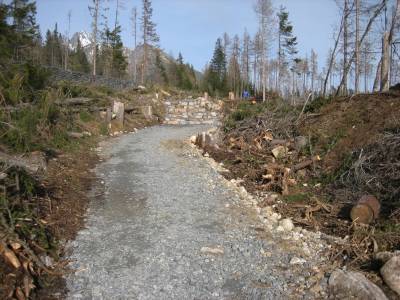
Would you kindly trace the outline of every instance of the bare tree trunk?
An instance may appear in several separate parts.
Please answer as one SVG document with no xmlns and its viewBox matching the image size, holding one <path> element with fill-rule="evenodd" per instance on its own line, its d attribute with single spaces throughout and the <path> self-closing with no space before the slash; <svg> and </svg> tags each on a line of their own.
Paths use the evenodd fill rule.
<svg viewBox="0 0 400 300">
<path fill-rule="evenodd" d="M 379 85 L 380 81 L 381 71 L 382 60 L 380 60 L 377 66 L 375 78 L 373 87 L 373 91 L 375 92 L 379 90 Z"/>
<path fill-rule="evenodd" d="M 382 45 L 382 53 L 381 66 L 381 70 L 380 91 L 385 92 L 389 90 L 389 73 L 390 57 L 389 52 L 390 48 L 390 44 L 389 37 L 390 39 L 390 34 L 389 32 L 385 32 L 383 36 Z"/>
<path fill-rule="evenodd" d="M 361 38 L 359 43 L 362 44 L 365 38 L 369 32 L 371 28 L 373 23 L 378 16 L 385 7 L 387 2 L 387 0 L 382 0 L 380 4 L 375 11 L 368 22 L 367 26 Z M 339 86 L 336 92 L 337 96 L 343 88 L 344 84 L 345 84 L 345 80 L 347 80 L 347 75 L 353 62 L 354 62 L 355 57 L 355 53 L 353 53 L 353 54 L 345 67 L 344 66 L 342 78 Z"/>
<path fill-rule="evenodd" d="M 64 63 L 65 61 L 64 67 L 65 65 L 64 69 L 66 70 L 68 69 L 68 65 L 69 49 L 69 38 L 70 34 L 71 18 L 71 9 L 68 13 L 68 26 L 66 39 L 65 52 L 65 56 Z"/>
<path fill-rule="evenodd" d="M 134 81 L 137 85 L 137 55 L 136 51 L 137 45 L 137 9 L 135 6 L 132 10 L 132 14 L 131 19 L 133 27 L 132 26 L 132 31 L 134 39 L 134 43 L 133 60 L 133 75 Z"/>
<path fill-rule="evenodd" d="M 348 57 L 347 58 L 348 32 L 348 19 L 349 13 L 348 4 L 348 0 L 344 0 L 344 18 L 343 39 L 343 68 L 345 69 L 347 65 Z M 348 89 L 347 84 L 348 80 L 347 75 L 348 74 L 344 69 L 343 74 L 343 86 L 342 93 L 347 96 Z"/>
<path fill-rule="evenodd" d="M 388 91 L 390 86 L 389 78 L 391 62 L 391 45 L 393 40 L 394 32 L 394 28 L 396 27 L 398 10 L 400 5 L 400 0 L 397 0 L 397 2 L 393 12 L 391 23 L 391 27 L 388 33 L 387 30 L 383 36 L 382 47 L 381 70 L 381 78 L 380 91 Z"/>
<path fill-rule="evenodd" d="M 326 75 L 323 88 L 323 97 L 327 96 L 326 95 L 327 84 L 331 74 L 333 65 L 335 58 L 336 53 L 339 43 L 341 34 L 343 30 L 344 21 L 344 17 L 343 15 L 341 22 L 340 28 L 336 39 L 335 42 L 334 48 L 331 55 L 329 63 L 329 66 Z"/>
<path fill-rule="evenodd" d="M 99 4 L 100 0 L 94 0 L 94 5 L 93 24 L 93 76 L 95 79 L 96 75 L 96 71 L 97 53 L 97 44 L 98 26 L 99 6 Z"/>
<path fill-rule="evenodd" d="M 355 60 L 355 91 L 356 95 L 359 91 L 360 67 L 360 45 L 359 40 L 360 20 L 360 0 L 355 0 L 356 2 L 356 28 L 355 47 L 355 51 L 356 55 Z"/>
</svg>

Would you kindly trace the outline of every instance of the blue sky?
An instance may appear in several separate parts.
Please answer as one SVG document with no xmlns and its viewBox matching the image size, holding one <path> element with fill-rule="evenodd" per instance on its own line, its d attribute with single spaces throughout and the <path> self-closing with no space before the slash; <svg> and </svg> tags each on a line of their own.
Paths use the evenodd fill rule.
<svg viewBox="0 0 400 300">
<path fill-rule="evenodd" d="M 216 39 L 225 32 L 232 36 L 237 33 L 241 36 L 245 27 L 252 35 L 257 29 L 257 20 L 253 10 L 254 0 L 153 0 L 153 18 L 157 25 L 157 30 L 161 38 L 160 45 L 167 53 L 173 53 L 176 57 L 180 50 L 185 60 L 194 65 L 196 69 L 202 70 L 211 57 Z M 335 25 L 339 22 L 336 5 L 333 0 L 272 0 L 276 9 L 283 5 L 288 8 L 290 18 L 294 26 L 294 31 L 298 38 L 300 54 L 309 53 L 312 48 L 319 54 L 320 65 L 324 63 L 329 48 L 332 44 L 332 32 Z M 87 7 L 92 0 L 37 0 L 38 16 L 38 21 L 43 31 L 54 28 L 54 23 L 58 23 L 59 31 L 66 32 L 68 11 L 72 10 L 72 17 L 71 32 L 84 31 L 90 31 L 91 18 Z M 133 42 L 130 30 L 131 26 L 130 13 L 133 6 L 137 6 L 140 12 L 141 0 L 124 0 L 126 9 L 122 13 L 120 21 L 123 31 L 123 40 L 125 45 L 132 46 Z M 110 13 L 114 14 L 116 0 L 105 0 L 110 9 Z"/>
</svg>

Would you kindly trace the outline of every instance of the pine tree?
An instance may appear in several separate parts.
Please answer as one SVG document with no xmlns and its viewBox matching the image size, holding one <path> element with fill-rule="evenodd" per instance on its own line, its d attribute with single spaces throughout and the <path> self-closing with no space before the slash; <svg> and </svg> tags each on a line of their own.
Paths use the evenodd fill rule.
<svg viewBox="0 0 400 300">
<path fill-rule="evenodd" d="M 12 45 L 14 54 L 14 59 L 18 60 L 29 59 L 31 55 L 31 50 L 38 41 L 39 37 L 39 28 L 36 22 L 36 4 L 30 0 L 12 0 L 9 6 L 10 10 L 9 10 L 12 21 L 12 28 L 14 32 L 12 41 Z"/>
<path fill-rule="evenodd" d="M 165 66 L 162 61 L 161 58 L 160 51 L 156 51 L 156 59 L 155 64 L 157 69 L 158 69 L 162 82 L 164 85 L 168 85 L 169 84 L 169 80 Z"/>
<path fill-rule="evenodd" d="M 220 95 L 226 93 L 227 89 L 227 75 L 226 58 L 221 38 L 218 38 L 215 47 L 214 53 L 205 77 L 206 86 L 208 87 L 208 91 L 212 94 Z"/>
<path fill-rule="evenodd" d="M 3 63 L 11 58 L 12 54 L 11 43 L 12 45 L 13 32 L 11 26 L 7 23 L 7 19 L 9 16 L 10 11 L 8 6 L 5 4 L 0 4 L 0 63 Z"/>
<path fill-rule="evenodd" d="M 159 37 L 156 31 L 156 24 L 152 20 L 152 16 L 153 12 L 151 0 L 143 0 L 143 7 L 141 19 L 142 34 L 143 42 L 143 49 L 142 76 L 141 80 L 143 85 L 147 79 L 148 66 L 149 60 L 149 48 L 152 46 L 157 47 L 159 41 Z"/>
<path fill-rule="evenodd" d="M 293 37 L 293 27 L 289 21 L 289 14 L 282 5 L 278 14 L 279 23 L 278 38 L 278 72 L 277 81 L 278 79 L 277 86 L 278 90 L 280 90 L 280 83 L 283 71 L 283 69 L 287 68 L 289 63 L 288 59 L 292 59 L 298 52 L 296 48 L 297 44 L 297 37 Z"/>
<path fill-rule="evenodd" d="M 55 23 L 55 27 L 52 32 L 48 30 L 46 34 L 46 39 L 44 49 L 44 56 L 45 62 L 47 65 L 54 66 L 62 66 L 63 62 L 63 41 L 61 36 L 58 31 L 58 27 Z"/>
<path fill-rule="evenodd" d="M 78 43 L 76 49 L 70 56 L 70 65 L 71 69 L 78 72 L 89 73 L 90 71 L 90 65 L 88 61 L 87 57 L 82 47 L 80 40 L 78 38 Z"/>
<path fill-rule="evenodd" d="M 110 45 L 112 50 L 111 67 L 111 75 L 114 77 L 121 77 L 125 76 L 126 72 L 127 64 L 128 66 L 127 60 L 123 52 L 123 44 L 121 38 L 121 27 L 118 25 L 110 34 Z"/>
</svg>

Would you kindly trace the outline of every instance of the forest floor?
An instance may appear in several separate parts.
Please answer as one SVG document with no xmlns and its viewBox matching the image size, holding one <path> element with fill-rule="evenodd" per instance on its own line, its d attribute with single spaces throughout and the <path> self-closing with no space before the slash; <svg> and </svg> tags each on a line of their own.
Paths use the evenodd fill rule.
<svg viewBox="0 0 400 300">
<path fill-rule="evenodd" d="M 371 279 L 383 288 L 390 296 L 391 293 L 384 285 L 379 275 L 380 262 L 374 259 L 374 253 L 381 251 L 391 251 L 400 249 L 400 163 L 400 91 L 392 90 L 387 93 L 367 94 L 331 99 L 316 99 L 307 106 L 302 114 L 302 107 L 293 108 L 285 104 L 280 100 L 270 100 L 268 104 L 244 103 L 226 105 L 227 114 L 217 147 L 213 145 L 205 146 L 206 152 L 231 172 L 223 173 L 229 179 L 243 180 L 243 184 L 248 191 L 265 198 L 260 207 L 271 205 L 282 215 L 291 217 L 296 225 L 312 230 L 343 238 L 346 243 L 342 245 L 336 245 L 331 257 L 332 263 L 364 272 Z M 372 195 L 379 199 L 381 205 L 380 214 L 368 225 L 354 223 L 350 218 L 350 210 L 362 195 Z M 272 191 L 280 196 L 272 199 L 267 195 Z M 275 148 L 279 157 L 271 153 Z"/>
</svg>

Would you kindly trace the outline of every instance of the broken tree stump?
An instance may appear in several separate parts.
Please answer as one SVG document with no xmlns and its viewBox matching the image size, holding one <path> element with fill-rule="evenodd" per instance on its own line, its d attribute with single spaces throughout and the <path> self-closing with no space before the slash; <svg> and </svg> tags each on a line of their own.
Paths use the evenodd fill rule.
<svg viewBox="0 0 400 300">
<path fill-rule="evenodd" d="M 115 116 L 116 121 L 118 122 L 121 127 L 123 127 L 124 123 L 124 114 L 125 112 L 124 103 L 118 101 L 114 101 L 113 106 L 113 113 Z"/>
</svg>

